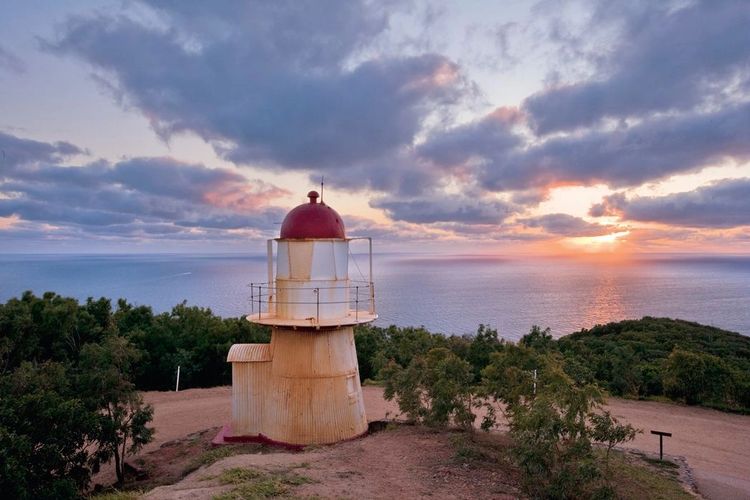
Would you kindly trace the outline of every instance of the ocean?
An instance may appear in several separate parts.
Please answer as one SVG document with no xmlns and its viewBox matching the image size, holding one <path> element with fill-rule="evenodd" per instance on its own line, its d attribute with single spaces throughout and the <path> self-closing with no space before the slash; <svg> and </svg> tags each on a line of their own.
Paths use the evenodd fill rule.
<svg viewBox="0 0 750 500">
<path fill-rule="evenodd" d="M 377 295 L 378 325 L 423 326 L 432 331 L 453 334 L 474 333 L 480 323 L 496 328 L 502 337 L 515 340 L 535 325 L 550 327 L 556 337 L 606 322 L 649 316 L 682 318 L 750 335 L 750 257 L 644 257 L 626 262 L 594 262 L 564 259 L 510 259 L 488 257 L 399 254 L 375 255 L 374 273 Z M 167 311 L 185 299 L 189 304 L 208 307 L 221 316 L 239 316 L 249 314 L 250 282 L 266 281 L 266 262 L 264 256 L 220 255 L 191 256 L 172 254 L 134 255 L 0 255 L 0 301 L 4 302 L 28 289 L 38 294 L 51 291 L 83 300 L 87 297 L 125 298 L 132 303 L 150 305 L 157 312 Z M 350 269 L 350 278 L 360 278 L 359 270 L 367 274 L 367 257 L 357 255 Z"/>
</svg>

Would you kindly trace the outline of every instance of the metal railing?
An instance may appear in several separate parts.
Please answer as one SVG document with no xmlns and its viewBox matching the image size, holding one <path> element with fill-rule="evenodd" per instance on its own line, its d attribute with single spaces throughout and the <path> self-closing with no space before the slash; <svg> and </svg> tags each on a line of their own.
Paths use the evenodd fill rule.
<svg viewBox="0 0 750 500">
<path fill-rule="evenodd" d="M 274 282 L 249 283 L 251 315 L 257 315 L 260 320 L 263 313 L 276 312 L 277 305 L 316 305 L 316 322 L 320 321 L 320 306 L 348 304 L 347 314 L 353 313 L 358 323 L 360 306 L 366 306 L 366 310 L 371 314 L 375 314 L 375 299 L 374 282 L 349 280 L 347 285 L 342 285 L 311 287 L 301 287 L 293 286 L 281 288 Z M 278 301 L 278 294 L 279 290 L 288 290 L 296 292 L 305 291 L 310 291 L 312 300 L 292 300 Z M 326 290 L 348 290 L 348 300 L 321 300 L 321 291 Z"/>
</svg>

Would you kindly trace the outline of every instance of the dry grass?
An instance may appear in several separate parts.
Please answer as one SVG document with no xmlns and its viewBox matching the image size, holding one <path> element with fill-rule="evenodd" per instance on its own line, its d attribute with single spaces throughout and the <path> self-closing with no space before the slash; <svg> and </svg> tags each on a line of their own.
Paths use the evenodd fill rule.
<svg viewBox="0 0 750 500">
<path fill-rule="evenodd" d="M 261 499 L 288 495 L 296 486 L 314 482 L 310 478 L 298 474 L 289 469 L 282 469 L 268 472 L 249 468 L 231 468 L 224 471 L 216 478 L 220 484 L 226 485 L 230 484 L 236 486 L 230 490 L 213 498 L 217 500 Z"/>
<path fill-rule="evenodd" d="M 610 480 L 618 498 L 626 499 L 639 498 L 647 498 L 657 500 L 690 499 L 695 498 L 684 489 L 678 478 L 679 465 L 672 462 L 647 459 L 637 454 L 613 451 L 610 457 L 610 467 L 613 472 Z"/>
</svg>

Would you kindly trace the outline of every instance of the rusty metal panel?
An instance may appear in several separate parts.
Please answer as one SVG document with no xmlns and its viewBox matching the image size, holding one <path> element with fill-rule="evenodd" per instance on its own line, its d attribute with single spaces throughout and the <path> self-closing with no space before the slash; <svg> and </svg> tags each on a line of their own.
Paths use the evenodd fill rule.
<svg viewBox="0 0 750 500">
<path fill-rule="evenodd" d="M 272 357 L 271 344 L 233 344 L 230 349 L 227 358 L 227 362 L 262 362 L 271 361 Z"/>
<path fill-rule="evenodd" d="M 309 378 L 274 378 L 277 389 L 269 400 L 271 404 L 266 407 L 266 416 L 263 433 L 274 440 L 293 444 L 320 444 L 331 443 L 363 434 L 368 428 L 361 395 L 361 391 L 353 397 L 349 397 L 349 387 L 346 376 L 327 378 L 323 377 Z"/>
<path fill-rule="evenodd" d="M 262 431 L 264 408 L 267 398 L 266 393 L 270 386 L 271 361 L 264 362 L 233 362 L 232 367 L 232 433 L 236 435 L 259 435 Z"/>
<path fill-rule="evenodd" d="M 274 328 L 269 349 L 274 358 L 269 362 L 233 362 L 233 413 L 232 432 L 236 435 L 263 435 L 276 441 L 292 444 L 318 444 L 331 443 L 366 433 L 367 423 L 360 383 L 352 327 L 315 331 Z"/>
<path fill-rule="evenodd" d="M 357 371 L 357 363 L 353 340 L 353 331 L 351 327 L 345 327 L 340 329 L 320 331 L 316 330 L 298 330 L 274 329 L 274 355 L 273 372 L 274 376 L 291 378 L 300 377 L 331 377 L 346 376 Z"/>
<path fill-rule="evenodd" d="M 264 433 L 272 439 L 292 444 L 315 444 L 330 443 L 360 435 L 366 431 L 367 424 L 359 379 L 352 327 L 345 328 L 321 331 L 301 331 L 274 329 L 274 360 L 272 368 L 272 376 L 275 389 L 270 395 L 264 418 Z"/>
</svg>

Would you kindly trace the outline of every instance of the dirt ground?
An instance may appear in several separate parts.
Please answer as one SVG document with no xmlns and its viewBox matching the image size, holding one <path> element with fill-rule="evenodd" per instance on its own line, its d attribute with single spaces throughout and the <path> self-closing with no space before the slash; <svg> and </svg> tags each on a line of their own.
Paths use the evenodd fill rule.
<svg viewBox="0 0 750 500">
<path fill-rule="evenodd" d="M 614 416 L 644 430 L 630 446 L 651 453 L 658 453 L 658 437 L 650 434 L 651 429 L 672 432 L 673 436 L 665 439 L 665 454 L 683 457 L 694 471 L 694 478 L 701 493 L 709 499 L 750 499 L 750 416 L 735 415 L 701 408 L 687 407 L 664 403 L 624 400 L 611 398 L 608 405 Z M 154 441 L 145 448 L 144 453 L 158 449 L 163 444 L 206 429 L 219 426 L 229 421 L 231 416 L 230 387 L 192 389 L 179 392 L 150 392 L 144 394 L 145 400 L 156 408 L 153 424 L 157 431 Z M 377 434 L 365 441 L 346 443 L 345 451 L 351 449 L 352 461 L 365 445 L 374 449 L 367 451 L 388 461 L 394 461 L 394 469 L 382 469 L 369 463 L 364 473 L 371 474 L 375 497 L 382 496 L 383 483 L 387 483 L 397 489 L 399 480 L 390 472 L 385 478 L 382 470 L 395 470 L 402 475 L 419 475 L 421 470 L 399 469 L 399 456 L 405 457 L 414 451 L 412 444 L 404 449 L 376 449 L 383 443 Z M 382 387 L 363 387 L 367 416 L 371 421 L 396 417 L 397 407 L 382 398 Z M 305 462 L 326 461 L 324 448 L 320 457 L 305 457 Z M 252 460 L 254 455 L 243 455 L 231 458 L 238 461 Z M 440 460 L 440 451 L 423 455 Z M 107 475 L 96 477 L 97 482 L 106 482 Z M 326 483 L 335 488 L 336 481 L 326 478 Z M 424 449 L 429 449 L 429 439 L 424 439 Z M 313 486 L 309 484 L 310 494 L 317 494 Z M 463 496 L 447 495 L 458 499 Z"/>
<path fill-rule="evenodd" d="M 463 436 L 459 433 L 436 433 L 420 427 L 404 426 L 373 434 L 368 437 L 302 452 L 279 450 L 243 454 L 229 457 L 192 473 L 176 484 L 158 487 L 150 491 L 145 497 L 152 500 L 170 500 L 188 498 L 211 498 L 232 489 L 235 485 L 222 484 L 221 475 L 235 468 L 252 469 L 276 478 L 294 475 L 293 494 L 295 498 L 356 498 L 360 499 L 407 498 L 504 499 L 517 498 L 519 494 L 517 473 L 502 464 L 488 464 L 484 468 L 456 462 L 451 438 Z"/>
</svg>

